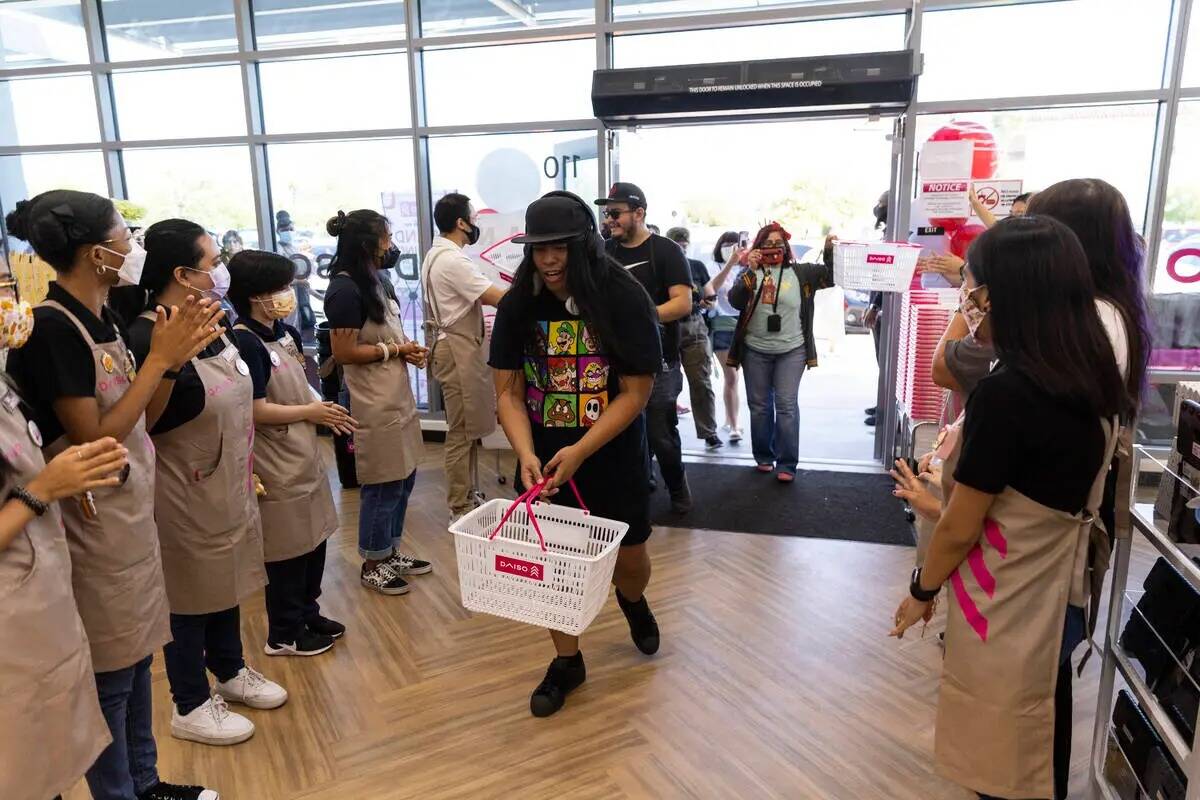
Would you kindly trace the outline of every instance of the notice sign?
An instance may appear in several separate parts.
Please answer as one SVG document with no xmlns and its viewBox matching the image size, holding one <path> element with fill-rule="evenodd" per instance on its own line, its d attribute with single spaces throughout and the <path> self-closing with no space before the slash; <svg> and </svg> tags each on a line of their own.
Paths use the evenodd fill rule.
<svg viewBox="0 0 1200 800">
<path fill-rule="evenodd" d="M 994 180 L 974 181 L 973 187 L 980 204 L 994 215 L 998 219 L 1011 215 L 1013 200 L 1023 192 L 1023 181 L 1019 179 L 1011 180 Z M 971 219 L 978 220 L 972 208 Z"/>
<path fill-rule="evenodd" d="M 936 142 L 930 141 L 922 148 L 919 165 L 919 200 L 928 218 L 967 218 L 970 212 L 969 193 L 974 146 L 974 141 L 956 141 Z"/>
</svg>

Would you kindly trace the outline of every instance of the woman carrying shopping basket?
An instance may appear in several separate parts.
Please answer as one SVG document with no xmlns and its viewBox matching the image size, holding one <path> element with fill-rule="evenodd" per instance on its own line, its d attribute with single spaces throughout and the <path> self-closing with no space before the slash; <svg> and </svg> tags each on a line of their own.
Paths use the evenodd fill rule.
<svg viewBox="0 0 1200 800">
<path fill-rule="evenodd" d="M 512 287 L 499 306 L 494 325 L 489 362 L 494 371 L 500 421 L 518 459 L 518 489 L 545 484 L 541 496 L 574 506 L 576 493 L 560 491 L 572 478 L 593 515 L 628 523 L 612 575 L 619 604 L 628 621 L 634 643 L 647 656 L 659 648 L 659 630 L 643 593 L 652 571 L 646 543 L 651 532 L 642 411 L 648 401 L 656 374 L 663 368 L 656 312 L 641 284 L 605 255 L 592 211 L 579 197 L 566 192 L 551 192 L 527 207 L 525 234 L 513 240 L 527 246 Z M 531 713 L 542 718 L 560 710 L 568 693 L 584 682 L 585 668 L 578 637 L 551 630 L 557 655 L 530 699 Z"/>
</svg>

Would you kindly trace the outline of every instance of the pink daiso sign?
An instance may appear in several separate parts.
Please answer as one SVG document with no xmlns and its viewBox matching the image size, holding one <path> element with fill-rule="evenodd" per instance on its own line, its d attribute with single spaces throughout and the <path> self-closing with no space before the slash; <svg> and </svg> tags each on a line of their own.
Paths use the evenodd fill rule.
<svg viewBox="0 0 1200 800">
<path fill-rule="evenodd" d="M 889 265 L 894 263 L 894 256 L 887 254 L 874 254 L 868 253 L 866 257 L 866 262 L 869 264 L 885 264 Z"/>
<path fill-rule="evenodd" d="M 923 183 L 922 191 L 925 193 L 964 193 L 968 191 L 970 185 L 965 181 L 941 181 L 939 182 L 927 182 Z"/>
<path fill-rule="evenodd" d="M 538 581 L 544 581 L 543 566 L 539 564 L 497 554 L 495 558 L 495 570 L 499 572 Z"/>
</svg>

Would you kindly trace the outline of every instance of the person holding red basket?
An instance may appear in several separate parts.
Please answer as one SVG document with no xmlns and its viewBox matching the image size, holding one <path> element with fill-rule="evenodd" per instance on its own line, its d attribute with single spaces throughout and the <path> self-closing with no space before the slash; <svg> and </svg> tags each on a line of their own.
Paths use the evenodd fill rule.
<svg viewBox="0 0 1200 800">
<path fill-rule="evenodd" d="M 613 575 L 618 602 L 630 625 L 631 637 L 640 651 L 650 656 L 659 649 L 659 629 L 644 594 L 652 570 L 646 544 L 651 532 L 643 416 L 662 358 L 656 310 L 642 286 L 605 252 L 591 208 L 574 194 L 556 190 L 535 201 L 527 208 L 525 233 L 513 240 L 526 248 L 512 286 L 497 308 L 489 361 L 494 373 L 499 419 L 518 460 L 516 484 L 522 495 L 542 484 L 541 497 L 577 507 L 585 500 L 594 515 L 627 523 L 629 528 L 621 543 Z M 551 630 L 557 654 L 529 701 L 533 716 L 548 717 L 562 707 L 568 694 L 584 682 L 586 673 L 578 637 Z M 578 492 L 558 491 L 573 480 Z"/>
</svg>

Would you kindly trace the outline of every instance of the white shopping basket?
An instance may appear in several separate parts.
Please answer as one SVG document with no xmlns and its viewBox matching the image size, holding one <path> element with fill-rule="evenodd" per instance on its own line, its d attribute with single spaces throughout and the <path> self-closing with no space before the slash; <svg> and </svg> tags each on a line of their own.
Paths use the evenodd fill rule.
<svg viewBox="0 0 1200 800">
<path fill-rule="evenodd" d="M 839 242 L 834 245 L 834 279 L 836 284 L 844 288 L 870 291 L 903 292 L 909 290 L 922 246 L 913 244 L 886 242 Z"/>
<path fill-rule="evenodd" d="M 582 509 L 534 502 L 545 484 L 538 484 L 514 501 L 494 498 L 460 519 L 449 528 L 455 537 L 462 605 L 468 609 L 576 635 L 586 629 L 607 601 L 619 544 L 629 525 L 589 514 L 574 483 L 570 482 Z"/>
</svg>

